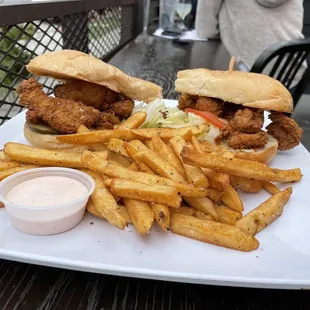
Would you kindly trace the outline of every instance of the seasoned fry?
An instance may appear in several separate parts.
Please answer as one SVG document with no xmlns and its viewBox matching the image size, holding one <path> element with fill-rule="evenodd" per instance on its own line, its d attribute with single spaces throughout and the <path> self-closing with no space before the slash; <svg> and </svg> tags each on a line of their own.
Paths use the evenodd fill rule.
<svg viewBox="0 0 310 310">
<path fill-rule="evenodd" d="M 144 140 L 144 144 L 147 145 L 145 146 L 154 151 L 153 145 L 151 140 Z"/>
<path fill-rule="evenodd" d="M 11 159 L 6 155 L 5 154 L 3 150 L 1 150 L 0 153 L 0 161 L 11 161 Z"/>
<path fill-rule="evenodd" d="M 215 210 L 213 202 L 208 198 L 207 197 L 195 198 L 188 197 L 184 197 L 184 200 L 191 206 L 205 213 L 211 215 L 216 221 L 218 218 L 218 216 Z"/>
<path fill-rule="evenodd" d="M 82 124 L 78 127 L 77 132 L 78 133 L 82 133 L 91 131 L 83 124 Z"/>
<path fill-rule="evenodd" d="M 207 195 L 213 202 L 217 202 L 221 200 L 222 197 L 224 192 L 222 191 L 218 191 L 212 188 L 208 188 L 207 191 Z"/>
<path fill-rule="evenodd" d="M 106 220 L 106 219 L 102 214 L 98 212 L 93 203 L 91 199 L 92 198 L 90 198 L 87 203 L 87 205 L 86 207 L 88 212 L 97 217 L 101 219 Z M 132 221 L 130 217 L 127 209 L 125 206 L 121 206 L 119 205 L 117 210 L 115 211 L 118 213 L 126 219 L 126 223 L 128 224 L 132 224 Z"/>
<path fill-rule="evenodd" d="M 184 139 L 180 136 L 176 136 L 169 140 L 170 144 L 175 153 L 183 164 L 183 165 L 188 182 L 198 187 L 205 187 L 205 188 L 209 187 L 209 183 L 207 178 L 203 172 L 202 171 L 200 167 L 197 167 L 189 165 L 183 163 L 183 160 L 180 154 L 181 153 L 183 148 L 187 145 Z"/>
<path fill-rule="evenodd" d="M 154 221 L 154 214 L 148 203 L 146 202 L 141 201 L 127 198 L 124 198 L 124 203 L 132 220 L 133 224 L 140 235 L 143 235 L 149 232 Z"/>
<path fill-rule="evenodd" d="M 23 166 L 11 168 L 6 170 L 0 171 L 0 181 L 4 180 L 5 178 L 18 172 L 19 172 L 30 169 L 37 168 L 38 168 L 38 166 L 32 165 L 23 165 Z"/>
<path fill-rule="evenodd" d="M 128 141 L 135 139 L 143 139 L 143 137 L 134 134 L 130 131 L 125 129 L 120 129 L 118 128 L 114 130 L 100 130 L 74 134 L 56 136 L 57 139 L 62 142 L 65 143 L 81 145 L 85 145 L 108 142 L 112 138 L 117 138 L 122 139 Z"/>
<path fill-rule="evenodd" d="M 150 174 L 154 174 L 154 172 L 144 163 L 138 159 L 137 159 L 136 155 L 138 152 L 137 148 L 130 144 L 125 142 L 124 145 L 124 147 L 127 153 L 137 165 L 141 171 L 146 172 Z"/>
<path fill-rule="evenodd" d="M 98 212 L 100 214 L 110 222 L 111 224 L 120 229 L 124 229 L 126 225 L 126 221 L 125 217 L 117 212 L 119 208 L 114 198 L 109 191 L 105 185 L 100 173 L 85 169 L 81 171 L 83 171 L 90 175 L 94 179 L 95 183 L 95 189 L 92 195 L 91 194 L 91 199 L 95 208 Z"/>
<path fill-rule="evenodd" d="M 195 135 L 197 135 L 207 131 L 209 129 L 209 125 L 207 124 L 201 124 L 203 125 L 194 126 L 190 126 L 176 129 L 174 128 L 150 128 L 136 129 L 130 130 L 133 134 L 138 136 L 143 139 L 151 139 L 153 135 L 157 135 L 162 139 L 170 139 L 176 135 L 184 136 L 184 135 L 190 131 Z"/>
<path fill-rule="evenodd" d="M 230 176 L 230 179 L 231 183 L 235 188 L 244 192 L 254 193 L 259 192 L 262 188 L 262 182 L 257 180 L 253 180 L 245 178 L 233 176 Z"/>
<path fill-rule="evenodd" d="M 94 153 L 99 156 L 103 159 L 105 159 L 105 160 L 109 158 L 109 155 L 107 151 L 98 151 L 94 152 Z"/>
<path fill-rule="evenodd" d="M 142 141 L 138 140 L 133 140 L 129 142 L 131 146 L 132 145 L 136 150 L 137 151 L 148 150 L 148 148 Z"/>
<path fill-rule="evenodd" d="M 277 193 L 264 202 L 256 208 L 247 214 L 236 223 L 237 227 L 241 228 L 250 234 L 254 235 L 259 232 L 270 224 L 275 220 L 283 213 L 283 209 L 285 205 L 289 199 L 292 193 L 292 188 L 290 187 Z"/>
<path fill-rule="evenodd" d="M 134 162 L 127 168 L 130 170 L 135 171 L 139 171 L 139 169 L 138 165 Z"/>
<path fill-rule="evenodd" d="M 193 216 L 204 220 L 213 220 L 212 216 L 206 214 L 201 211 L 194 208 L 193 207 L 181 206 L 180 208 L 176 209 L 171 209 L 172 212 L 183 213 L 181 214 Z"/>
<path fill-rule="evenodd" d="M 108 148 L 106 144 L 92 144 L 90 147 L 92 151 L 104 151 L 108 152 Z"/>
<path fill-rule="evenodd" d="M 274 195 L 280 192 L 279 188 L 277 186 L 270 182 L 262 182 L 262 187 L 268 192 L 273 195 Z"/>
<path fill-rule="evenodd" d="M 225 191 L 230 183 L 230 179 L 229 175 L 222 173 L 216 172 L 210 169 L 206 168 L 201 168 L 203 172 L 206 176 L 209 182 L 210 187 L 214 188 L 215 189 L 220 192 Z"/>
<path fill-rule="evenodd" d="M 127 129 L 125 130 L 139 128 L 144 122 L 146 118 L 147 114 L 146 112 L 140 111 L 132 115 L 127 119 L 120 124 L 118 125 L 117 129 Z"/>
<path fill-rule="evenodd" d="M 211 199 L 215 201 L 221 197 L 221 193 L 211 189 L 198 188 L 188 184 L 184 184 L 177 182 L 172 181 L 172 180 L 155 175 L 151 175 L 143 172 L 133 171 L 127 169 L 108 161 L 103 160 L 99 157 L 93 153 L 85 150 L 82 156 L 82 161 L 85 166 L 86 167 L 92 170 L 100 172 L 112 178 L 119 178 L 131 180 L 145 183 L 151 185 L 156 184 L 160 184 L 168 186 L 175 187 L 182 196 L 195 197 L 202 197 L 210 195 Z"/>
<path fill-rule="evenodd" d="M 12 168 L 21 166 L 21 163 L 20 163 L 16 161 L 0 161 L 0 171 L 6 170 Z"/>
<path fill-rule="evenodd" d="M 115 138 L 111 138 L 107 146 L 109 150 L 121 155 L 127 157 L 129 156 L 126 151 L 124 147 L 124 141 L 120 139 Z"/>
<path fill-rule="evenodd" d="M 171 212 L 175 212 L 180 213 L 186 215 L 194 216 L 196 212 L 196 209 L 192 207 L 182 206 L 180 208 L 174 209 L 176 208 L 171 208 Z"/>
<path fill-rule="evenodd" d="M 49 166 L 54 166 L 67 167 L 78 168 L 83 166 L 81 159 L 81 153 L 69 152 L 64 152 L 60 151 L 50 150 L 35 148 L 30 146 L 17 143 L 10 142 L 5 145 L 4 152 L 11 158 L 17 161 L 36 165 Z"/>
<path fill-rule="evenodd" d="M 232 185 L 229 185 L 223 195 L 221 199 L 224 204 L 228 207 L 238 212 L 242 212 L 244 210 L 243 203 L 238 193 L 234 188 Z"/>
<path fill-rule="evenodd" d="M 180 207 L 181 201 L 182 200 L 178 193 L 176 189 L 172 187 L 163 185 L 148 185 L 144 183 L 133 181 L 121 179 L 113 178 L 115 179 L 109 179 L 104 182 L 109 187 L 111 192 L 121 197 L 134 199 L 149 202 L 157 203 L 166 205 L 172 207 L 176 208 Z"/>
<path fill-rule="evenodd" d="M 202 156 L 197 156 L 196 152 L 191 150 L 188 148 L 184 148 L 182 152 L 183 161 L 188 164 L 197 166 L 202 167 L 209 168 L 218 172 L 226 173 L 230 175 L 265 181 L 282 182 L 286 182 L 299 181 L 301 178 L 301 171 L 299 168 L 287 170 L 283 170 L 279 169 L 271 168 L 266 165 L 262 163 L 236 158 L 229 158 L 221 156 L 218 153 L 217 155 L 204 152 Z"/>
<path fill-rule="evenodd" d="M 215 209 L 218 215 L 218 221 L 227 224 L 234 225 L 238 219 L 239 220 L 242 216 L 242 213 L 235 211 L 229 208 L 224 205 L 219 203 L 215 205 Z"/>
<path fill-rule="evenodd" d="M 170 226 L 173 233 L 201 241 L 237 250 L 244 251 L 251 251 L 257 249 L 259 245 L 259 243 L 257 239 L 243 230 L 237 227 L 225 224 L 212 221 L 206 221 L 195 217 L 182 214 L 174 212 L 172 212 L 171 217 Z"/>
<path fill-rule="evenodd" d="M 199 153 L 203 152 L 202 148 L 201 147 L 200 143 L 197 137 L 193 135 L 192 134 L 191 141 L 191 142 L 193 146 L 195 151 Z"/>
<path fill-rule="evenodd" d="M 108 151 L 108 155 L 109 161 L 110 161 L 124 167 L 128 167 L 130 166 L 132 162 L 130 158 L 126 157 L 123 156 L 117 153 L 110 151 Z"/>
<path fill-rule="evenodd" d="M 199 210 L 195 210 L 195 212 L 194 216 L 203 220 L 213 221 L 213 219 L 211 215 L 208 215 Z"/>
<path fill-rule="evenodd" d="M 150 204 L 150 206 L 154 214 L 155 218 L 156 221 L 161 228 L 165 231 L 169 231 L 170 229 L 170 211 L 168 206 L 161 204 Z M 173 208 L 174 210 L 178 210 L 179 209 Z"/>
<path fill-rule="evenodd" d="M 137 159 L 145 164 L 152 170 L 158 174 L 163 177 L 169 178 L 177 182 L 186 183 L 186 181 L 184 177 L 173 167 L 166 161 L 163 158 L 153 151 L 149 149 L 150 150 L 139 151 L 141 152 L 136 153 L 135 157 Z"/>
<path fill-rule="evenodd" d="M 170 146 L 169 146 L 164 142 L 162 140 L 159 136 L 155 135 L 151 139 L 154 151 L 159 155 L 165 160 L 170 163 L 170 165 L 174 167 L 183 177 L 186 177 L 184 169 L 182 163 Z"/>
</svg>

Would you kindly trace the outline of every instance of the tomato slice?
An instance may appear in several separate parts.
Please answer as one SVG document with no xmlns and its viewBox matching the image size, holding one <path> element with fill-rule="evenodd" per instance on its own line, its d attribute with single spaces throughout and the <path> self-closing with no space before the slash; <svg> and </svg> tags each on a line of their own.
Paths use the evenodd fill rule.
<svg viewBox="0 0 310 310">
<path fill-rule="evenodd" d="M 214 114 L 210 112 L 206 111 L 202 111 L 194 109 L 188 108 L 187 109 L 186 107 L 185 112 L 190 113 L 192 113 L 203 118 L 216 127 L 220 129 L 221 129 L 227 126 L 228 124 L 228 122 L 224 119 L 218 117 Z"/>
</svg>

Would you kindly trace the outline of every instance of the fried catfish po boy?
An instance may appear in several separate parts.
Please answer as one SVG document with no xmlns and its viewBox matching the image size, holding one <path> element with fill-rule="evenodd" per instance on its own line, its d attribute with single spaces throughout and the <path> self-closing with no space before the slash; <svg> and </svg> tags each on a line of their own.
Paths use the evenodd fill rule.
<svg viewBox="0 0 310 310">
<path fill-rule="evenodd" d="M 84 53 L 71 50 L 62 50 L 40 55 L 31 60 L 27 66 L 27 70 L 37 76 L 47 76 L 63 81 L 54 88 L 54 97 L 47 96 L 38 82 L 33 78 L 23 81 L 17 88 L 20 103 L 28 108 L 24 130 L 25 137 L 34 146 L 53 149 L 71 147 L 58 141 L 55 135 L 76 133 L 78 128 L 82 124 L 91 129 L 111 129 L 122 121 L 130 116 L 134 107 L 134 100 L 148 102 L 161 97 L 162 89 L 156 84 L 129 76 L 115 67 Z"/>
<path fill-rule="evenodd" d="M 180 109 L 196 114 L 206 119 L 210 124 L 209 139 L 216 143 L 235 152 L 237 157 L 269 163 L 278 150 L 288 150 L 298 145 L 301 139 L 303 131 L 294 120 L 283 113 L 291 113 L 293 109 L 293 102 L 291 94 L 280 82 L 266 75 L 236 71 L 215 71 L 206 69 L 180 70 L 175 85 L 177 91 L 182 93 L 178 105 Z M 271 111 L 269 117 L 272 122 L 263 131 L 264 119 L 264 111 Z"/>
</svg>

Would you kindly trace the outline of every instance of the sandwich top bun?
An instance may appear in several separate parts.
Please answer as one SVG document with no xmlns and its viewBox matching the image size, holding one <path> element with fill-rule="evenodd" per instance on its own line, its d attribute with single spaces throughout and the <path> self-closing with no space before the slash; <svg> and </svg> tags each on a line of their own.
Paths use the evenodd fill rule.
<svg viewBox="0 0 310 310">
<path fill-rule="evenodd" d="M 192 95 L 204 96 L 222 99 L 222 100 L 249 107 L 288 113 L 293 112 L 293 100 L 291 94 L 279 81 L 266 75 L 239 71 L 216 71 L 205 69 L 194 69 L 192 70 L 183 70 L 178 72 L 175 87 L 176 91 Z"/>
<path fill-rule="evenodd" d="M 268 142 L 263 148 L 255 149 L 243 150 L 233 149 L 228 146 L 226 142 L 221 142 L 220 146 L 234 153 L 236 158 L 238 158 L 246 160 L 256 161 L 267 164 L 270 163 L 273 158 L 277 153 L 278 149 L 278 144 L 277 140 L 270 135 L 268 135 Z"/>
<path fill-rule="evenodd" d="M 121 93 L 133 100 L 143 101 L 147 103 L 162 96 L 162 88 L 159 86 L 153 83 L 129 76 L 117 68 L 102 61 L 94 57 L 78 51 L 70 50 L 62 50 L 43 54 L 32 59 L 26 67 L 29 72 L 38 76 L 47 76 L 62 80 L 66 80 L 77 79 L 101 85 L 106 87 L 116 92 Z"/>
</svg>

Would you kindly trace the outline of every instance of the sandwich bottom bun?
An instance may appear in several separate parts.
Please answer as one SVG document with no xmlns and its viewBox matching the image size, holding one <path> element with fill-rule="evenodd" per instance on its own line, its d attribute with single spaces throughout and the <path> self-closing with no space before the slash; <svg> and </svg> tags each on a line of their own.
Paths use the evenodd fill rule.
<svg viewBox="0 0 310 310">
<path fill-rule="evenodd" d="M 233 152 L 237 158 L 254 161 L 256 161 L 267 164 L 270 163 L 273 158 L 277 153 L 278 148 L 278 144 L 277 140 L 272 137 L 273 136 L 268 135 L 269 139 L 267 144 L 266 144 L 264 148 L 256 149 L 243 150 L 239 150 L 233 149 L 228 146 L 226 142 L 221 142 L 220 146 L 228 150 Z"/>
<path fill-rule="evenodd" d="M 49 149 L 53 149 L 53 150 L 57 149 L 62 151 L 81 152 L 87 149 L 89 148 L 86 146 L 79 146 L 68 144 L 63 143 L 57 140 L 56 138 L 57 134 L 51 134 L 43 133 L 31 127 L 31 125 L 26 122 L 24 126 L 24 135 L 25 137 L 32 146 L 39 148 Z"/>
</svg>

